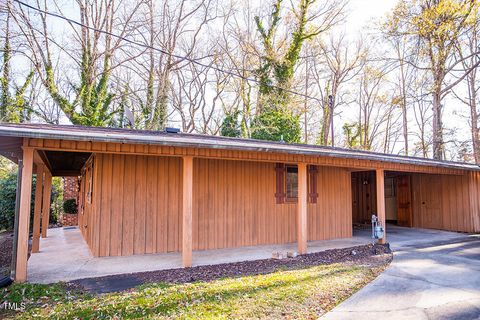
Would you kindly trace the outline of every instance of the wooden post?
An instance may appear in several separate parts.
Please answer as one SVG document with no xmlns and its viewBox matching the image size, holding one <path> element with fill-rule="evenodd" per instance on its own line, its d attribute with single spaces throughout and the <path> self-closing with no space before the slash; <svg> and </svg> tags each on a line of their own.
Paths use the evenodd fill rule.
<svg viewBox="0 0 480 320">
<path fill-rule="evenodd" d="M 43 198 L 42 221 L 42 227 L 41 234 L 42 238 L 46 238 L 47 236 L 47 232 L 49 224 L 50 207 L 51 205 L 50 201 L 51 197 L 52 181 L 52 176 L 48 169 L 45 168 L 44 187 L 43 194 Z"/>
<path fill-rule="evenodd" d="M 183 159 L 183 199 L 182 214 L 183 218 L 182 229 L 182 257 L 183 267 L 192 267 L 192 219 L 193 197 L 193 157 L 189 156 L 185 156 Z"/>
<path fill-rule="evenodd" d="M 32 249 L 32 253 L 36 253 L 39 252 L 40 225 L 41 219 L 42 208 L 43 186 L 43 181 L 44 165 L 37 165 L 36 181 L 35 200 L 34 213 L 33 228 Z"/>
<path fill-rule="evenodd" d="M 384 169 L 376 169 L 376 186 L 377 206 L 377 217 L 384 229 L 384 234 L 383 238 L 378 241 L 381 245 L 386 243 L 386 222 L 385 203 L 384 180 Z"/>
<path fill-rule="evenodd" d="M 298 253 L 303 254 L 307 253 L 307 191 L 307 166 L 303 163 L 298 163 L 298 195 L 297 218 L 297 231 Z"/>
<path fill-rule="evenodd" d="M 17 253 L 15 277 L 15 282 L 25 282 L 27 278 L 27 264 L 28 252 L 29 232 L 29 228 L 31 205 L 32 177 L 33 173 L 33 156 L 34 150 L 31 148 L 23 148 L 23 159 L 22 178 L 20 194 L 20 200 L 17 242 Z"/>
</svg>

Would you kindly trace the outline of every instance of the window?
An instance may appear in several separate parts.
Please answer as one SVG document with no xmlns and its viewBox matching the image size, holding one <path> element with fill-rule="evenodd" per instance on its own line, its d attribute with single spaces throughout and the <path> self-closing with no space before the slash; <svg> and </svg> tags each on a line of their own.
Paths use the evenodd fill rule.
<svg viewBox="0 0 480 320">
<path fill-rule="evenodd" d="M 395 182 L 394 178 L 386 178 L 384 182 L 385 197 L 390 198 L 395 197 L 396 195 L 396 189 Z"/>
<path fill-rule="evenodd" d="M 275 195 L 277 204 L 288 202 L 298 202 L 298 167 L 295 165 L 287 165 L 280 163 L 276 163 L 276 191 Z M 318 171 L 317 166 L 309 165 L 307 171 L 308 201 L 311 203 L 316 203 L 318 198 L 317 187 L 317 175 Z"/>
<path fill-rule="evenodd" d="M 286 166 L 286 177 L 285 181 L 286 199 L 287 201 L 292 202 L 296 201 L 298 197 L 298 170 L 297 166 Z"/>
<path fill-rule="evenodd" d="M 86 194 L 86 203 L 90 204 L 92 203 L 93 187 L 93 163 L 91 160 L 90 162 L 86 164 L 85 174 Z"/>
</svg>

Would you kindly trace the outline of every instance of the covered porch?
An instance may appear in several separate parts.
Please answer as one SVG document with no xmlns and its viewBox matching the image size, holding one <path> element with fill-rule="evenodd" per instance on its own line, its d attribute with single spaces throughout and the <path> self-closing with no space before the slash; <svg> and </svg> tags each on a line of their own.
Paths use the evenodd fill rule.
<svg viewBox="0 0 480 320">
<path fill-rule="evenodd" d="M 478 230 L 478 168 L 468 165 L 345 150 L 333 150 L 315 146 L 286 145 L 278 143 L 179 134 L 91 128 L 87 131 L 69 127 L 18 128 L 21 137 L 1 139 L 3 154 L 19 164 L 20 171 L 17 219 L 18 237 L 14 275 L 16 281 L 48 282 L 106 275 L 270 258 L 273 251 L 292 251 L 301 254 L 335 248 L 344 248 L 371 242 L 369 229 L 361 239 L 352 234 L 352 172 L 370 171 L 375 173 L 374 179 L 361 187 L 372 185 L 375 179 L 375 212 L 383 227 L 387 221 L 385 203 L 385 180 L 389 172 L 418 173 L 419 191 L 412 190 L 412 198 L 418 206 L 422 225 L 413 226 L 469 232 Z M 49 229 L 47 233 L 51 177 L 68 175 L 81 176 L 79 215 L 79 229 Z M 29 249 L 31 193 L 34 173 L 37 184 L 33 217 L 32 254 L 28 260 Z M 442 215 L 444 222 L 439 226 L 428 223 Z M 388 226 L 380 243 L 385 243 L 390 230 Z M 19 134 L 5 130 L 4 135 Z"/>
<path fill-rule="evenodd" d="M 49 229 L 49 237 L 40 240 L 42 249 L 39 253 L 32 255 L 28 261 L 28 278 L 31 283 L 51 283 L 61 281 L 70 281 L 78 279 L 102 277 L 112 275 L 182 268 L 182 257 L 181 252 L 109 257 L 94 257 L 90 251 L 78 228 L 73 227 Z M 271 258 L 274 251 L 284 252 L 296 250 L 296 243 L 267 245 L 233 248 L 193 251 L 193 266 L 220 264 Z M 402 227 L 388 224 L 387 228 L 389 232 L 389 242 L 394 250 L 407 246 L 422 246 L 422 243 L 449 241 L 453 241 L 466 235 L 460 233 L 438 230 Z M 328 240 L 308 241 L 307 253 L 314 253 L 334 249 L 340 249 L 368 244 L 374 241 L 371 237 L 371 229 L 353 229 L 353 237 L 347 238 Z"/>
<path fill-rule="evenodd" d="M 74 227 L 48 229 L 48 238 L 40 239 L 41 251 L 31 256 L 28 262 L 28 281 L 34 283 L 48 283 L 121 274 L 170 269 L 183 267 L 182 262 L 182 254 L 179 252 L 110 257 L 93 257 L 79 229 Z M 272 252 L 278 251 L 284 253 L 288 251 L 296 251 L 297 247 L 295 243 L 266 245 L 219 249 L 193 251 L 193 266 L 208 265 L 263 259 L 268 259 L 272 257 Z M 372 243 L 371 235 L 369 230 L 357 230 L 352 238 L 312 241 L 308 242 L 307 254 L 333 249 L 340 249 Z"/>
</svg>

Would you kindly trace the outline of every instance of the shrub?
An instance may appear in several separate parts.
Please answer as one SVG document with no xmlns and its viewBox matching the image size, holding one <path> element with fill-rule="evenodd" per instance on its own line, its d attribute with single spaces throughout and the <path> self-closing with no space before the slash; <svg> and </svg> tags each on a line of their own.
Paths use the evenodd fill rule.
<svg viewBox="0 0 480 320">
<path fill-rule="evenodd" d="M 64 213 L 69 214 L 77 214 L 78 210 L 76 199 L 68 199 L 63 202 L 63 209 Z"/>
<path fill-rule="evenodd" d="M 15 208 L 16 198 L 16 194 L 17 172 L 10 172 L 0 179 L 0 229 L 13 230 L 14 224 Z M 33 210 L 35 187 L 35 178 L 33 180 L 32 189 L 31 218 L 33 215 Z"/>
<path fill-rule="evenodd" d="M 221 136 L 232 137 L 241 137 L 241 128 L 240 124 L 238 120 L 239 115 L 239 111 L 237 110 L 238 111 L 234 111 L 229 114 L 227 114 L 223 120 L 220 128 L 220 132 Z"/>
<path fill-rule="evenodd" d="M 301 139 L 301 130 L 299 116 L 294 115 L 290 110 L 276 109 L 271 109 L 262 111 L 262 113 L 256 117 L 253 121 L 251 129 L 252 131 L 252 138 L 261 140 L 282 141 L 289 143 L 299 143 Z"/>
<path fill-rule="evenodd" d="M 16 171 L 10 171 L 2 176 L 0 176 L 0 229 L 13 230 L 14 224 L 16 194 L 17 172 Z M 58 209 L 56 204 L 62 196 L 61 190 L 58 182 L 54 179 L 52 187 L 51 202 L 50 218 L 49 222 L 53 224 L 57 223 L 58 219 Z M 34 204 L 34 199 L 36 184 L 36 177 L 34 176 L 32 183 L 30 226 L 31 225 L 32 227 Z"/>
</svg>

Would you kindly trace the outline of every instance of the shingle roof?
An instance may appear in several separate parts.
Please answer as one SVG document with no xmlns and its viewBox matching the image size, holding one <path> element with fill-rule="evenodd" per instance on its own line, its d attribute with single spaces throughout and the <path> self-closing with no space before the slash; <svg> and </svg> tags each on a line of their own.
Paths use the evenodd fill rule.
<svg viewBox="0 0 480 320">
<path fill-rule="evenodd" d="M 332 147 L 303 144 L 290 144 L 279 142 L 266 141 L 251 139 L 232 138 L 199 134 L 177 133 L 170 133 L 155 131 L 75 126 L 69 125 L 23 124 L 0 124 L 0 137 L 19 137 L 87 141 L 112 142 L 134 144 L 146 144 L 220 149 L 298 154 L 343 158 L 360 159 L 398 163 L 469 170 L 480 170 L 480 167 L 474 164 L 437 160 L 415 157 L 388 154 Z"/>
</svg>

